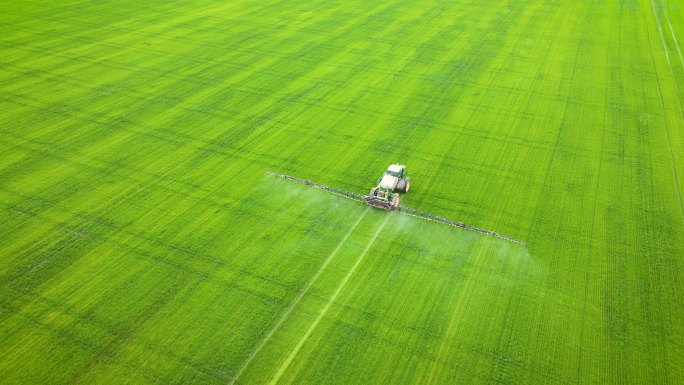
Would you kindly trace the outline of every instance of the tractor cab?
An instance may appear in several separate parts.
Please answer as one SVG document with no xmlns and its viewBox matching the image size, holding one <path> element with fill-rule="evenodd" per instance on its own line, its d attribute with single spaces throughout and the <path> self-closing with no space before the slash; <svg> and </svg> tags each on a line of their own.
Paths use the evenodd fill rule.
<svg viewBox="0 0 684 385">
<path fill-rule="evenodd" d="M 397 178 L 403 178 L 405 169 L 405 166 L 396 164 L 391 164 L 388 168 L 385 174 L 388 174 Z"/>
<path fill-rule="evenodd" d="M 368 204 L 372 206 L 389 210 L 395 210 L 399 205 L 399 194 L 395 191 L 408 192 L 410 184 L 410 179 L 405 177 L 405 165 L 391 164 L 381 176 L 376 187 L 373 188 L 370 193 L 365 199 Z"/>
</svg>

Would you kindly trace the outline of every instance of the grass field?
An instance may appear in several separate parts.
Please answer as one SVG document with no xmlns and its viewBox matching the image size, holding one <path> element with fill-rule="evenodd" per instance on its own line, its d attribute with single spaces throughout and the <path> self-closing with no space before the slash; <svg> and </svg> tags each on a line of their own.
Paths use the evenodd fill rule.
<svg viewBox="0 0 684 385">
<path fill-rule="evenodd" d="M 684 2 L 669 0 L 577 1 L 297 1 L 86 1 L 4 2 L 0 9 L 0 384 L 189 384 L 680 384 L 684 383 Z M 527 241 L 524 246 L 366 206 L 264 174 L 268 169 L 365 194 L 390 162 L 405 163 L 414 182 L 402 204 Z"/>
</svg>

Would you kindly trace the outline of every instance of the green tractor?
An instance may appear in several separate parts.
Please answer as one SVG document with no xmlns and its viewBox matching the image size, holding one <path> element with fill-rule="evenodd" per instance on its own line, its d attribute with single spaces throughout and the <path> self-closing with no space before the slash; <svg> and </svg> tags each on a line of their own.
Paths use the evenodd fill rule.
<svg viewBox="0 0 684 385">
<path fill-rule="evenodd" d="M 364 198 L 367 204 L 371 206 L 388 210 L 393 210 L 399 207 L 399 195 L 398 191 L 405 193 L 409 191 L 410 185 L 410 178 L 406 177 L 405 165 L 391 164 L 383 174 L 380 179 L 377 186 L 370 190 L 370 194 Z"/>
</svg>

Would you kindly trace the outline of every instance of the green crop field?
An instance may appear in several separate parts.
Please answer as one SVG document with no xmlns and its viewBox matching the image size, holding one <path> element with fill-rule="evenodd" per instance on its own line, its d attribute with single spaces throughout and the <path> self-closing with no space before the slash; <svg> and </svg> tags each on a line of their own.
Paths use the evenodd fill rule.
<svg viewBox="0 0 684 385">
<path fill-rule="evenodd" d="M 573 0 L 223 1 L 17 1 L 0 3 L 0 384 L 683 384 L 684 379 L 684 2 L 679 0 L 577 1 Z M 413 185 L 401 204 L 520 239 L 525 246 L 395 212 L 383 211 L 265 173 L 271 170 L 366 195 L 389 163 L 406 164 Z"/>
</svg>

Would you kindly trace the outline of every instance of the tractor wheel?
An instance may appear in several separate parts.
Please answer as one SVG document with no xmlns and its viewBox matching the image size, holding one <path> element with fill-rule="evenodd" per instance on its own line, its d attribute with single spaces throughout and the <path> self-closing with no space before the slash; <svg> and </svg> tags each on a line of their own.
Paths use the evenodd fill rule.
<svg viewBox="0 0 684 385">
<path fill-rule="evenodd" d="M 403 191 L 406 193 L 409 191 L 410 187 L 410 178 L 408 178 L 403 181 L 405 182 Z"/>
<path fill-rule="evenodd" d="M 373 197 L 377 196 L 376 195 L 377 188 L 376 190 L 376 188 L 372 188 L 370 192 L 370 196 Z"/>
<path fill-rule="evenodd" d="M 395 194 L 397 193 L 393 194 L 391 201 L 391 205 L 396 208 L 397 207 L 399 206 L 399 194 Z"/>
</svg>

